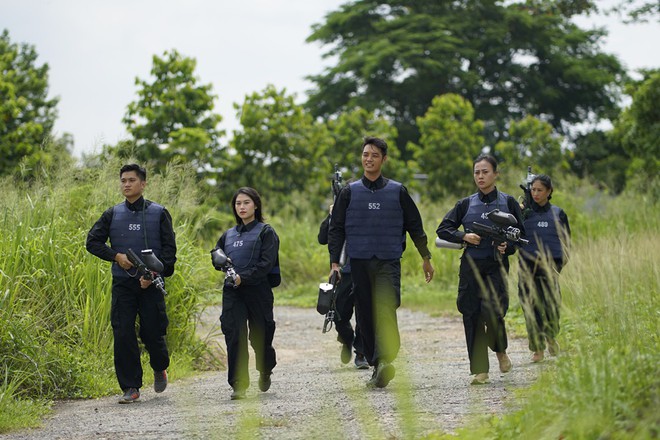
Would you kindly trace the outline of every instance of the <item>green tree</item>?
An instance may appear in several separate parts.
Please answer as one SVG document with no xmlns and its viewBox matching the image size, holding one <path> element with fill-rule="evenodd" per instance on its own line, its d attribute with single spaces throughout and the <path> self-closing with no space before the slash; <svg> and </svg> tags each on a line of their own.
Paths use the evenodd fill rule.
<svg viewBox="0 0 660 440">
<path fill-rule="evenodd" d="M 112 150 L 123 157 L 127 154 L 140 160 L 151 162 L 157 171 L 162 171 L 168 162 L 175 159 L 190 163 L 201 172 L 205 169 L 213 169 L 221 166 L 225 157 L 219 143 L 219 138 L 225 134 L 216 127 L 223 117 L 213 112 L 215 97 L 212 93 L 212 86 L 199 84 L 199 80 L 194 74 L 196 63 L 195 59 L 182 56 L 175 50 L 164 53 L 163 57 L 154 56 L 151 74 L 153 78 L 151 82 L 136 78 L 139 100 L 130 103 L 123 121 L 134 140 L 134 146 L 123 143 Z"/>
<path fill-rule="evenodd" d="M 612 138 L 611 133 L 596 130 L 579 136 L 576 140 L 570 161 L 570 168 L 578 177 L 587 179 L 599 187 L 615 194 L 620 193 L 626 186 L 626 172 L 630 163 L 630 156 L 626 153 L 621 144 Z"/>
<path fill-rule="evenodd" d="M 523 3 L 489 0 L 400 0 L 392 1 L 360 0 L 345 4 L 338 10 L 327 15 L 324 23 L 315 25 L 308 41 L 330 46 L 324 56 L 337 58 L 337 62 L 322 73 L 310 77 L 316 87 L 310 93 L 307 105 L 315 115 L 329 116 L 358 106 L 392 118 L 399 134 L 398 145 L 419 139 L 415 118 L 424 114 L 435 96 L 450 93 L 461 95 L 473 104 L 476 118 L 485 121 L 487 142 L 495 144 L 510 119 L 521 119 L 527 115 L 543 116 L 558 131 L 564 131 L 568 124 L 615 116 L 617 111 L 617 81 L 624 73 L 618 59 L 598 51 L 605 30 L 584 31 L 571 22 L 572 16 L 593 9 L 593 3 L 586 1 L 577 2 L 529 0 Z"/>
<path fill-rule="evenodd" d="M 373 113 L 361 108 L 356 108 L 328 120 L 327 125 L 330 133 L 334 140 L 334 147 L 328 150 L 326 156 L 328 160 L 328 173 L 332 171 L 333 164 L 338 164 L 343 172 L 347 173 L 343 178 L 361 178 L 363 171 L 361 164 L 361 146 L 365 137 L 374 136 L 384 139 L 388 145 L 388 160 L 383 173 L 388 177 L 406 182 L 412 176 L 411 167 L 400 159 L 400 152 L 396 144 L 397 133 L 395 128 L 387 119 L 377 116 Z"/>
<path fill-rule="evenodd" d="M 562 139 L 553 130 L 551 125 L 532 116 L 528 116 L 519 121 L 511 121 L 509 125 L 505 140 L 498 142 L 494 148 L 494 154 L 511 168 L 525 168 L 529 166 L 533 166 L 535 173 L 543 172 L 552 175 L 559 169 L 568 169 L 568 164 L 561 150 Z"/>
<path fill-rule="evenodd" d="M 56 107 L 58 98 L 48 99 L 48 64 L 37 66 L 37 54 L 35 48 L 27 44 L 17 44 L 10 41 L 8 30 L 4 30 L 0 36 L 0 175 L 18 171 L 21 175 L 31 174 L 37 164 L 51 159 L 48 144 L 57 115 Z"/>
<path fill-rule="evenodd" d="M 409 146 L 422 172 L 427 174 L 427 195 L 431 198 L 436 200 L 443 196 L 461 194 L 473 188 L 473 182 L 465 177 L 472 175 L 472 161 L 481 151 L 484 145 L 483 131 L 484 125 L 482 121 L 475 119 L 475 113 L 471 104 L 463 98 L 454 94 L 447 94 L 433 98 L 431 106 L 423 117 L 418 117 L 417 121 L 421 134 L 419 145 L 411 144 Z"/>
<path fill-rule="evenodd" d="M 628 155 L 633 159 L 628 171 L 629 177 L 637 176 L 641 178 L 635 183 L 636 187 L 643 186 L 650 180 L 657 185 L 657 177 L 660 172 L 660 159 L 658 155 L 658 143 L 660 139 L 660 110 L 657 105 L 660 100 L 660 70 L 646 72 L 646 78 L 640 83 L 631 85 L 632 103 L 629 108 L 625 109 L 615 123 L 612 134 L 612 138 L 621 144 Z"/>
<path fill-rule="evenodd" d="M 660 3 L 656 0 L 651 1 L 643 0 L 620 0 L 619 4 L 614 7 L 613 10 L 621 14 L 624 18 L 624 22 L 629 23 L 634 23 L 647 22 L 655 17 L 656 21 L 660 18 Z"/>
<path fill-rule="evenodd" d="M 223 173 L 219 184 L 223 194 L 228 195 L 241 186 L 252 186 L 273 203 L 294 192 L 319 197 L 327 162 L 325 155 L 334 143 L 324 123 L 317 121 L 299 105 L 295 103 L 295 96 L 287 94 L 285 88 L 280 91 L 270 84 L 260 93 L 256 93 L 246 96 L 243 105 L 234 104 L 242 126 L 242 131 L 235 131 L 230 145 L 235 154 L 230 158 L 230 163 Z"/>
</svg>

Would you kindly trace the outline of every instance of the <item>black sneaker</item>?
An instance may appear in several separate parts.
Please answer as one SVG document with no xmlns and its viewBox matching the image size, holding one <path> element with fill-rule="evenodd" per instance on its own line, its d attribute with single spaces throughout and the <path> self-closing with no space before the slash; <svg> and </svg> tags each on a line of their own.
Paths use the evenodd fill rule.
<svg viewBox="0 0 660 440">
<path fill-rule="evenodd" d="M 376 387 L 377 367 L 374 367 L 372 372 L 372 376 L 368 382 L 367 382 L 366 386 L 371 389 L 376 388 Z"/>
<path fill-rule="evenodd" d="M 352 355 L 352 351 L 351 346 L 346 344 L 342 344 L 341 355 L 341 361 L 344 365 L 350 362 Z"/>
<path fill-rule="evenodd" d="M 272 372 L 268 372 L 270 373 L 260 373 L 258 384 L 260 391 L 264 392 L 268 391 L 271 385 L 271 378 Z"/>
<path fill-rule="evenodd" d="M 395 368 L 391 363 L 381 362 L 374 371 L 374 374 L 367 384 L 367 388 L 382 388 L 386 387 L 389 383 L 395 376 Z"/>
<path fill-rule="evenodd" d="M 233 400 L 241 400 L 246 398 L 246 390 L 244 389 L 234 389 L 230 397 L 232 401 Z"/>
<path fill-rule="evenodd" d="M 140 395 L 139 389 L 135 388 L 129 388 L 124 391 L 124 392 L 123 396 L 119 399 L 118 403 L 123 404 L 127 404 L 132 403 L 136 401 L 139 401 Z"/>
<path fill-rule="evenodd" d="M 357 353 L 356 352 L 355 361 L 354 361 L 356 369 L 368 369 L 369 365 L 364 355 Z"/>
<path fill-rule="evenodd" d="M 154 371 L 154 390 L 157 394 L 163 392 L 166 388 L 168 383 L 168 379 L 166 369 L 161 371 Z"/>
</svg>

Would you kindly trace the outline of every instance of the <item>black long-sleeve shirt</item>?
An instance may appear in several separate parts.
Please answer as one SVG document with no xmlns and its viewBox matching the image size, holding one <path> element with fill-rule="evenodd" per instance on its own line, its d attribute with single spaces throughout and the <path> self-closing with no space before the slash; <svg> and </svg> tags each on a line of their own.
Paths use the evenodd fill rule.
<svg viewBox="0 0 660 440">
<path fill-rule="evenodd" d="M 247 268 L 234 268 L 241 279 L 241 286 L 246 285 L 256 285 L 262 282 L 277 263 L 279 247 L 279 239 L 273 228 L 266 223 L 261 233 L 261 251 L 258 260 L 255 265 Z M 243 233 L 252 230 L 258 223 L 256 219 L 247 224 L 242 224 L 237 226 L 238 232 Z M 220 248 L 225 252 L 225 242 L 227 231 L 225 231 L 216 244 L 216 248 Z"/>
<path fill-rule="evenodd" d="M 109 207 L 101 216 L 89 231 L 86 242 L 86 249 L 92 254 L 106 261 L 113 261 L 118 252 L 114 250 L 106 244 L 109 238 L 109 233 L 113 215 L 113 207 Z M 160 275 L 167 277 L 173 275 L 176 259 L 176 244 L 171 215 L 166 209 L 163 209 L 160 219 L 161 251 L 159 258 L 162 262 L 164 266 L 164 270 Z M 141 197 L 132 204 L 125 200 L 125 204 L 129 210 L 138 212 L 142 210 L 144 206 L 148 207 L 152 202 Z"/>
<path fill-rule="evenodd" d="M 320 226 L 319 232 L 317 236 L 317 237 L 319 244 L 323 245 L 327 245 L 328 243 L 328 236 L 330 223 L 331 219 L 331 215 L 328 215 L 323 221 Z"/>
<path fill-rule="evenodd" d="M 342 189 L 333 206 L 332 217 L 328 233 L 328 245 L 332 263 L 338 263 L 345 238 L 345 228 L 346 212 L 351 199 L 350 184 Z M 400 194 L 400 202 L 403 212 L 403 223 L 404 231 L 408 232 L 421 257 L 430 259 L 431 255 L 427 245 L 427 237 L 424 231 L 422 219 L 418 209 L 408 192 L 402 184 Z M 381 190 L 390 180 L 381 175 L 374 182 L 363 176 L 362 183 L 369 189 L 373 191 Z"/>
<path fill-rule="evenodd" d="M 458 201 L 454 207 L 445 216 L 436 231 L 437 236 L 441 239 L 451 242 L 458 243 L 462 243 L 466 232 L 458 228 L 462 225 L 462 220 L 469 208 L 470 198 L 466 197 Z M 524 236 L 525 231 L 520 207 L 517 201 L 510 195 L 506 198 L 508 211 L 514 215 L 518 223 L 517 227 L 521 230 L 521 234 Z M 498 194 L 498 190 L 496 189 L 487 194 L 478 191 L 478 196 L 481 201 L 485 203 L 491 203 L 497 199 Z M 505 254 L 510 255 L 515 252 L 515 246 L 507 246 Z"/>
</svg>

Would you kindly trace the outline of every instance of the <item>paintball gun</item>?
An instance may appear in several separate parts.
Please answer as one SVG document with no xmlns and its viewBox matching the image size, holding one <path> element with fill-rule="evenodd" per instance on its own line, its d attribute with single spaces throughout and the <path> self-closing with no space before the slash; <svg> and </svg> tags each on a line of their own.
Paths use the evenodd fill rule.
<svg viewBox="0 0 660 440">
<path fill-rule="evenodd" d="M 498 245 L 504 242 L 508 241 L 518 245 L 527 245 L 529 241 L 520 237 L 521 233 L 520 229 L 514 227 L 517 223 L 516 217 L 509 213 L 501 212 L 498 208 L 485 215 L 489 220 L 495 224 L 495 226 L 491 226 L 476 222 L 473 225 L 473 230 L 469 231 L 476 233 L 483 237 L 489 237 Z M 459 250 L 467 247 L 472 246 L 466 242 L 456 243 L 450 242 L 436 237 L 435 243 L 436 247 L 441 248 L 455 249 Z"/>
<path fill-rule="evenodd" d="M 339 282 L 339 273 L 335 270 L 327 283 L 320 283 L 319 288 L 319 292 L 317 304 L 317 310 L 320 314 L 325 315 L 325 318 L 322 333 L 326 333 L 332 329 L 332 324 L 335 318 L 336 313 L 336 306 L 337 286 Z"/>
<path fill-rule="evenodd" d="M 317 304 L 317 312 L 325 316 L 322 333 L 326 333 L 331 330 L 336 315 L 338 315 L 336 308 L 337 286 L 340 279 L 340 275 L 338 271 L 333 271 L 327 283 L 320 283 Z M 333 198 L 333 204 L 336 203 L 338 197 L 343 187 L 342 182 L 342 175 L 340 170 L 338 164 L 335 164 L 331 186 Z M 338 264 L 342 267 L 346 264 L 346 244 L 344 240 Z M 330 216 L 330 222 L 332 221 Z"/>
<path fill-rule="evenodd" d="M 532 200 L 531 193 L 531 185 L 536 175 L 532 173 L 532 167 L 528 166 L 526 178 L 523 181 L 519 186 L 523 191 L 522 210 L 523 218 L 526 219 L 531 211 L 531 204 Z"/>
<path fill-rule="evenodd" d="M 477 222 L 473 222 L 473 232 L 483 237 L 489 237 L 498 245 L 507 241 L 519 245 L 527 245 L 529 241 L 520 237 L 521 233 L 520 229 L 513 226 L 518 224 L 516 219 L 512 214 L 501 212 L 498 208 L 486 214 L 487 218 L 496 226 L 485 225 Z"/>
<path fill-rule="evenodd" d="M 163 264 L 153 253 L 152 249 L 146 249 L 141 251 L 142 259 L 130 247 L 126 254 L 129 260 L 145 280 L 151 280 L 153 284 L 164 295 L 168 295 L 164 287 L 164 283 L 163 278 L 158 274 L 164 270 Z"/>
<path fill-rule="evenodd" d="M 231 259 L 224 253 L 222 249 L 216 248 L 211 251 L 212 263 L 215 269 L 225 272 L 225 281 L 229 280 L 228 283 L 235 288 L 237 288 L 236 282 L 238 275 L 235 271 L 233 263 Z"/>
<path fill-rule="evenodd" d="M 339 168 L 338 164 L 335 164 L 334 169 L 334 177 L 333 175 L 332 185 L 333 199 L 336 200 L 343 186 L 342 183 L 342 174 Z"/>
<path fill-rule="evenodd" d="M 336 202 L 338 196 L 340 192 L 343 187 L 342 180 L 343 180 L 341 170 L 340 172 L 338 164 L 335 164 L 334 170 L 334 174 L 332 182 L 333 202 Z M 344 242 L 340 256 L 339 264 L 343 267 L 346 263 L 346 243 Z"/>
</svg>

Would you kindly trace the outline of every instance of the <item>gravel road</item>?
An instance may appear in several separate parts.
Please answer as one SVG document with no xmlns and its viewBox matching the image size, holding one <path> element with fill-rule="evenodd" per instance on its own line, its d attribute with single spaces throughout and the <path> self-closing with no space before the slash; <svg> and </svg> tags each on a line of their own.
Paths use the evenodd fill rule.
<svg viewBox="0 0 660 440">
<path fill-rule="evenodd" d="M 336 342 L 336 332 L 321 334 L 323 318 L 312 309 L 275 307 L 277 326 L 274 343 L 278 357 L 270 391 L 261 394 L 256 386 L 258 375 L 251 364 L 251 386 L 246 400 L 231 401 L 225 371 L 211 372 L 180 380 L 170 376 L 170 384 L 163 394 L 155 394 L 151 388 L 142 389 L 141 401 L 128 405 L 117 405 L 117 396 L 96 399 L 58 402 L 53 415 L 44 422 L 43 428 L 1 435 L 0 439 L 216 439 L 224 438 L 305 439 L 320 437 L 327 439 L 397 439 L 418 438 L 431 432 L 452 432 L 466 423 L 473 414 L 501 414 L 517 404 L 513 390 L 530 384 L 544 365 L 531 364 L 526 339 L 510 339 L 509 351 L 514 367 L 510 373 L 500 375 L 494 353 L 490 353 L 492 383 L 480 386 L 469 386 L 470 377 L 461 319 L 453 317 L 437 318 L 405 309 L 398 310 L 402 345 L 401 353 L 395 363 L 397 375 L 386 389 L 367 390 L 365 384 L 371 376 L 371 370 L 356 370 L 352 363 L 344 365 L 339 361 L 340 344 Z M 209 308 L 203 315 L 201 332 L 210 332 L 224 345 L 219 329 L 220 308 Z"/>
</svg>

